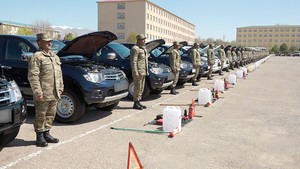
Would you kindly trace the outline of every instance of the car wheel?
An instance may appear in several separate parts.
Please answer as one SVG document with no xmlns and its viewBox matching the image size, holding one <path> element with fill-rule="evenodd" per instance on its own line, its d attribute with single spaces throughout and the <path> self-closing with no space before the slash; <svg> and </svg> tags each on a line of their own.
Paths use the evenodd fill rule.
<svg viewBox="0 0 300 169">
<path fill-rule="evenodd" d="M 72 90 L 66 89 L 65 90 L 61 96 L 61 99 L 58 101 L 57 106 L 57 110 L 56 119 L 58 122 L 65 123 L 74 122 L 81 118 L 84 114 L 86 109 L 86 106 L 83 100 L 76 94 Z"/>
<path fill-rule="evenodd" d="M 131 99 L 133 98 L 134 90 L 134 86 L 133 79 L 130 79 L 129 86 L 129 93 L 127 97 Z M 148 97 L 150 93 L 150 88 L 146 80 L 145 83 L 144 90 L 142 95 L 142 99 L 144 99 Z"/>
<path fill-rule="evenodd" d="M 164 90 L 162 89 L 157 89 L 152 91 L 151 92 L 151 93 L 155 94 L 159 94 Z"/>
<path fill-rule="evenodd" d="M 8 133 L 4 135 L 3 133 L 1 134 L 0 135 L 0 152 L 3 148 L 3 147 L 15 139 L 18 134 L 20 127 L 19 125 L 18 127 L 8 130 L 10 131 L 5 131 Z"/>
</svg>

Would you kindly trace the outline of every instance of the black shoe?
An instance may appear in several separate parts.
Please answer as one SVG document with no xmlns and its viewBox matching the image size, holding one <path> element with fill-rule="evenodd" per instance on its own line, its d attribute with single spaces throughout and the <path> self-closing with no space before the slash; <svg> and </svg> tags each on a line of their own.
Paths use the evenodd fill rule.
<svg viewBox="0 0 300 169">
<path fill-rule="evenodd" d="M 225 75 L 223 73 L 219 73 L 219 75 Z"/>
<path fill-rule="evenodd" d="M 44 131 L 44 136 L 45 140 L 49 143 L 58 143 L 59 141 L 59 139 L 57 138 L 52 137 L 49 132 L 50 131 L 46 131 L 45 133 Z"/>
<path fill-rule="evenodd" d="M 36 146 L 39 147 L 47 147 L 48 145 L 48 144 L 45 139 L 44 136 L 43 132 L 37 132 L 36 135 Z"/>
<path fill-rule="evenodd" d="M 192 82 L 192 86 L 197 86 L 199 85 L 195 82 Z"/>
<path fill-rule="evenodd" d="M 172 87 L 170 93 L 171 94 L 175 95 L 178 94 L 175 90 L 175 87 Z"/>
<path fill-rule="evenodd" d="M 207 80 L 214 80 L 210 77 L 208 77 Z"/>
<path fill-rule="evenodd" d="M 144 109 L 148 108 L 144 105 L 140 103 L 142 102 L 138 101 L 138 105 Z"/>
<path fill-rule="evenodd" d="M 135 101 L 133 107 L 133 109 L 142 110 L 144 109 L 138 104 L 138 101 Z"/>
</svg>

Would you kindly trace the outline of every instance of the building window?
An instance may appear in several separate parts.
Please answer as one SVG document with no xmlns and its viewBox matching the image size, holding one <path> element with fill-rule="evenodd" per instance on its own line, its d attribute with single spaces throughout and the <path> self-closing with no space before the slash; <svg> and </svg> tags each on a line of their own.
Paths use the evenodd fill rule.
<svg viewBox="0 0 300 169">
<path fill-rule="evenodd" d="M 269 32 L 273 32 L 273 29 L 269 29 Z"/>
<path fill-rule="evenodd" d="M 262 29 L 259 29 L 259 32 L 262 32 Z"/>
<path fill-rule="evenodd" d="M 275 29 L 275 32 L 278 32 L 278 29 Z"/>
<path fill-rule="evenodd" d="M 286 37 L 289 37 L 289 34 L 286 34 Z"/>
<path fill-rule="evenodd" d="M 125 13 L 117 13 L 117 18 L 120 19 L 125 19 Z"/>
<path fill-rule="evenodd" d="M 256 28 L 253 32 L 257 32 Z"/>
<path fill-rule="evenodd" d="M 125 9 L 125 3 L 118 3 L 117 6 L 118 9 Z"/>
<path fill-rule="evenodd" d="M 117 25 L 117 29 L 125 29 L 125 23 L 118 23 Z"/>
<path fill-rule="evenodd" d="M 257 34 L 253 34 L 253 37 L 257 37 Z"/>
<path fill-rule="evenodd" d="M 272 34 L 269 34 L 269 37 L 272 37 Z"/>
<path fill-rule="evenodd" d="M 125 39 L 125 33 L 117 33 L 118 40 L 119 39 Z"/>
<path fill-rule="evenodd" d="M 245 32 L 247 32 L 246 28 L 244 31 Z"/>
</svg>

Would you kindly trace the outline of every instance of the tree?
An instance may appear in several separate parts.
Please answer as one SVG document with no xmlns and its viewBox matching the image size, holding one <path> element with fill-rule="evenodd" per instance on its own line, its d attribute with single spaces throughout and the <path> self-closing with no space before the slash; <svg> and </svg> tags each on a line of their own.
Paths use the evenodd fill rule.
<svg viewBox="0 0 300 169">
<path fill-rule="evenodd" d="M 72 33 L 67 33 L 64 38 L 63 40 L 66 41 L 70 41 L 74 39 L 74 37 Z"/>
<path fill-rule="evenodd" d="M 17 34 L 22 35 L 33 35 L 33 31 L 30 29 L 25 27 L 21 27 L 20 29 L 19 27 Z"/>
<path fill-rule="evenodd" d="M 128 43 L 136 43 L 136 37 L 138 34 L 134 32 L 133 32 L 129 34 L 127 40 Z"/>
<path fill-rule="evenodd" d="M 280 51 L 283 52 L 287 52 L 288 50 L 288 48 L 286 44 L 284 42 L 279 48 Z"/>
<path fill-rule="evenodd" d="M 289 49 L 289 51 L 293 53 L 293 52 L 297 51 L 297 47 L 295 46 L 291 46 Z"/>
<path fill-rule="evenodd" d="M 32 29 L 34 34 L 41 33 L 42 33 L 46 30 L 51 31 L 53 31 L 53 28 L 52 28 L 50 23 L 47 21 L 41 20 L 37 20 L 35 21 L 34 21 L 32 25 L 33 25 L 33 29 Z"/>
<path fill-rule="evenodd" d="M 274 45 L 270 50 L 270 52 L 277 53 L 275 52 L 279 52 L 279 49 L 277 45 Z"/>
</svg>

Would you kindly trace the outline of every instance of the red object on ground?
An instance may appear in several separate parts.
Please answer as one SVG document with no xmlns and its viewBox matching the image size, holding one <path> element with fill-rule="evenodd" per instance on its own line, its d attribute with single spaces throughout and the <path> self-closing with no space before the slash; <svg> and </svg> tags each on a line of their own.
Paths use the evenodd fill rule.
<svg viewBox="0 0 300 169">
<path fill-rule="evenodd" d="M 177 128 L 175 129 L 171 132 L 169 133 L 169 137 L 172 138 L 181 131 L 182 130 L 180 130 Z"/>
</svg>

